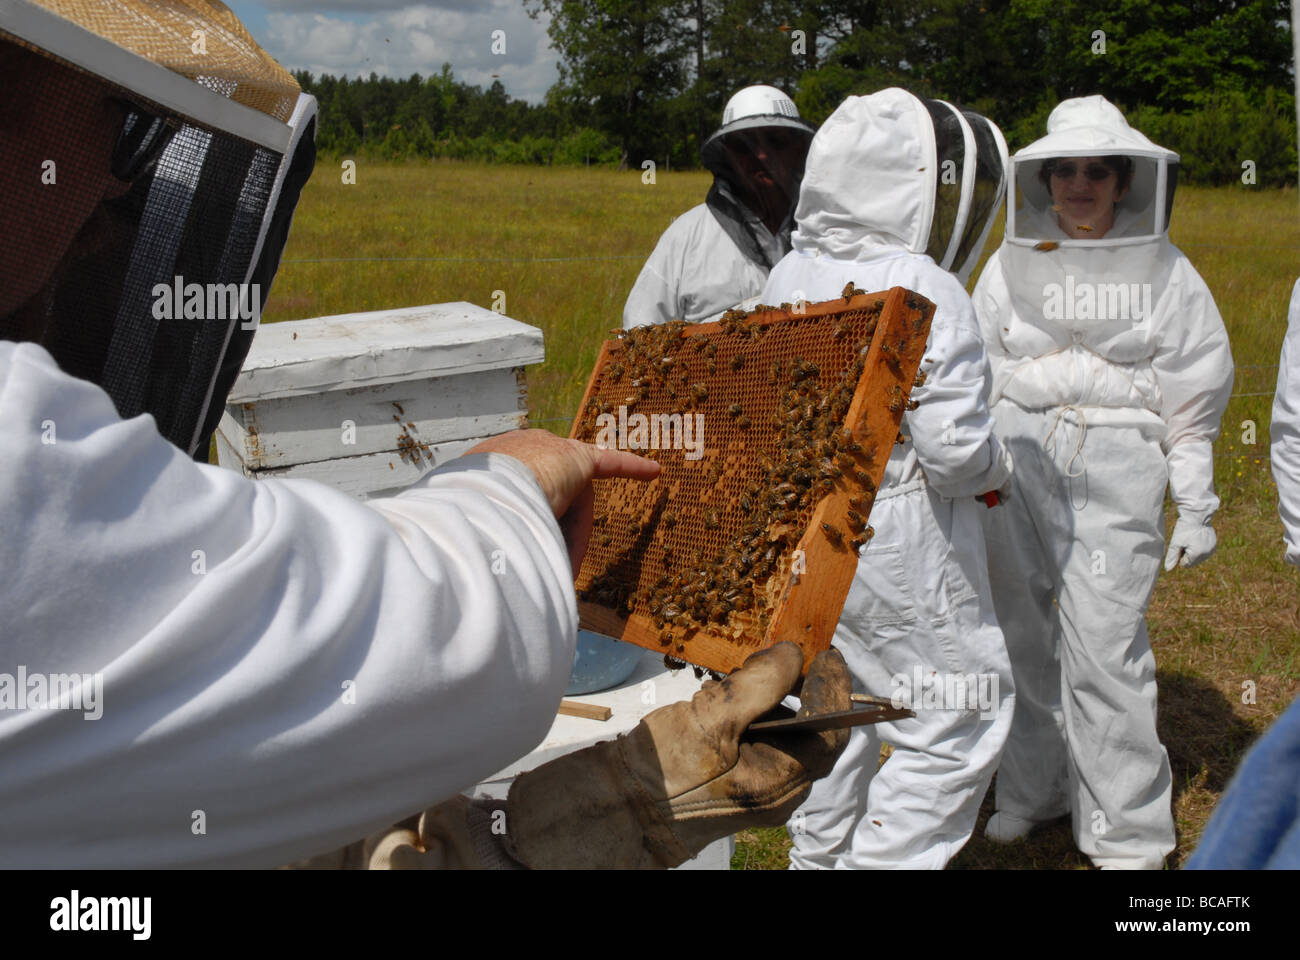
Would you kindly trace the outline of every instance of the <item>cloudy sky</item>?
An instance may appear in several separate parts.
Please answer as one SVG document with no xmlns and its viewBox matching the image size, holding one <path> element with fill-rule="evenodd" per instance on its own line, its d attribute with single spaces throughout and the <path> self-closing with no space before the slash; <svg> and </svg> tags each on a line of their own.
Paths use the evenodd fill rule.
<svg viewBox="0 0 1300 960">
<path fill-rule="evenodd" d="M 226 0 L 254 36 L 285 68 L 352 76 L 376 74 L 397 77 L 438 72 L 444 62 L 450 63 L 457 80 L 488 87 L 497 74 L 510 96 L 538 103 L 557 78 L 558 57 L 548 44 L 546 15 L 534 21 L 525 12 L 522 0 L 429 0 L 421 3 L 398 0 Z M 493 31 L 504 31 L 505 55 L 492 53 Z"/>
</svg>

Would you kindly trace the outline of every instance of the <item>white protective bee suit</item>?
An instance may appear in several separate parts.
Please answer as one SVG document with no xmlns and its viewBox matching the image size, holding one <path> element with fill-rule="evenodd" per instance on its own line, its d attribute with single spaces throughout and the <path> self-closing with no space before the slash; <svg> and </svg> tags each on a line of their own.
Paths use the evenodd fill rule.
<svg viewBox="0 0 1300 960">
<path fill-rule="evenodd" d="M 315 482 L 250 481 L 235 473 L 194 462 L 160 435 L 151 416 L 122 420 L 102 388 L 62 373 L 41 346 L 0 341 L 0 527 L 10 548 L 0 553 L 1 674 L 101 676 L 99 711 L 42 709 L 31 696 L 0 711 L 0 865 L 8 867 L 270 867 L 349 843 L 488 776 L 535 746 L 549 727 L 572 665 L 577 616 L 566 549 L 553 513 L 530 471 L 513 458 L 492 454 L 463 457 L 436 470 L 399 496 L 363 504 Z M 513 561 L 493 570 L 495 549 Z"/>
<path fill-rule="evenodd" d="M 705 202 L 676 218 L 660 239 L 637 278 L 625 304 L 623 326 L 627 328 L 679 319 L 692 324 L 716 319 L 722 312 L 760 293 L 771 267 L 790 249 L 790 234 L 803 157 L 813 129 L 801 120 L 792 99 L 773 86 L 755 85 L 736 92 L 725 107 L 722 124 L 701 147 L 701 161 L 716 177 Z M 769 177 L 788 191 L 789 208 L 775 234 L 745 201 L 744 172 L 734 168 L 723 147 L 724 141 L 754 157 Z M 759 135 L 773 131 L 802 143 L 794 159 L 762 151 Z"/>
<path fill-rule="evenodd" d="M 1279 513 L 1283 523 L 1286 548 L 1285 561 L 1294 566 L 1300 566 L 1300 369 L 1300 308 L 1300 279 L 1293 288 L 1288 315 L 1288 326 L 1280 357 L 1278 378 L 1271 419 L 1271 464 L 1279 498 Z"/>
<path fill-rule="evenodd" d="M 1178 157 L 1131 128 L 1114 105 L 1095 95 L 1061 102 L 1049 118 L 1047 136 L 1018 152 L 1013 160 L 1015 196 L 1009 196 L 1006 240 L 985 267 L 973 297 L 992 365 L 994 409 L 1000 433 L 1018 464 L 1008 505 L 985 518 L 994 597 L 1015 673 L 1018 705 L 997 783 L 997 812 L 988 835 L 1003 840 L 1023 835 L 1032 823 L 1071 812 L 1076 844 L 1099 867 L 1159 868 L 1174 845 L 1169 760 L 1157 736 L 1155 666 L 1144 617 L 1164 550 L 1163 506 L 1166 484 L 1179 511 L 1165 566 L 1200 562 L 1215 546 L 1210 519 L 1220 503 L 1213 490 L 1212 447 L 1231 387 L 1233 370 L 1227 334 L 1208 287 L 1167 235 Z M 1132 157 L 1133 183 L 1114 211 L 1114 225 L 1101 240 L 1071 240 L 1061 228 L 1038 168 L 1051 157 Z"/>
<path fill-rule="evenodd" d="M 850 282 L 870 292 L 902 285 L 937 304 L 921 369 L 928 379 L 911 393 L 920 406 L 904 414 L 900 433 L 910 439 L 893 450 L 869 519 L 875 533 L 862 555 L 835 637 L 860 691 L 898 698 L 918 711 L 916 718 L 854 729 L 845 754 L 787 825 L 794 844 L 790 856 L 792 868 L 942 868 L 968 840 L 1010 727 L 1014 698 L 1007 653 L 992 609 L 979 516 L 988 509 L 975 496 L 1003 487 L 1012 471 L 1012 460 L 996 436 L 988 406 L 987 362 L 971 304 L 959 277 L 977 262 L 1002 194 L 1006 150 L 997 128 L 981 117 L 894 88 L 846 100 L 821 127 L 809 151 L 791 251 L 773 270 L 762 295 L 764 302 L 830 299 Z M 882 740 L 895 749 L 877 773 Z"/>
</svg>

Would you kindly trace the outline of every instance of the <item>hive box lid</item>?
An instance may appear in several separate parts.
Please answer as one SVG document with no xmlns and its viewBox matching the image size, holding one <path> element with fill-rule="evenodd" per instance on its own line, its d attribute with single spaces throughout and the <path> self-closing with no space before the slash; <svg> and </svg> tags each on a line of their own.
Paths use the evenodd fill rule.
<svg viewBox="0 0 1300 960">
<path fill-rule="evenodd" d="M 260 327 L 227 402 L 231 404 L 403 381 L 540 363 L 544 358 L 542 331 L 465 301 L 273 323 Z"/>
</svg>

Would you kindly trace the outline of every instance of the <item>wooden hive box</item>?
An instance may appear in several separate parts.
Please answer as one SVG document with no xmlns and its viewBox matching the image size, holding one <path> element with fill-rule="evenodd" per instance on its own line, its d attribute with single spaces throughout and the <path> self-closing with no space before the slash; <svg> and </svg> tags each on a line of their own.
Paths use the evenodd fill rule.
<svg viewBox="0 0 1300 960">
<path fill-rule="evenodd" d="M 255 478 L 303 477 L 318 480 L 361 498 L 382 495 L 409 485 L 433 467 L 464 452 L 482 439 L 526 425 L 525 366 L 544 360 L 542 331 L 469 303 L 451 303 L 274 323 L 259 329 L 216 431 L 219 462 Z"/>
<path fill-rule="evenodd" d="M 837 301 L 729 313 L 719 322 L 687 326 L 680 322 L 622 332 L 602 347 L 571 436 L 652 456 L 663 466 L 659 478 L 647 484 L 624 480 L 597 481 L 592 543 L 576 578 L 581 626 L 716 672 L 730 672 L 755 650 L 789 639 L 803 648 L 806 668 L 817 652 L 828 648 L 855 573 L 858 551 L 872 533 L 866 523 L 922 359 L 934 305 L 903 288 L 867 295 L 850 287 Z"/>
</svg>

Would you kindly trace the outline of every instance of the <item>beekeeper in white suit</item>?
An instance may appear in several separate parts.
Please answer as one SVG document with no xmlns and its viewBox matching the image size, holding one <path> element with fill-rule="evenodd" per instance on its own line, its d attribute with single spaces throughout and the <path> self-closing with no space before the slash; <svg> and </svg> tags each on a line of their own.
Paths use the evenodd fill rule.
<svg viewBox="0 0 1300 960">
<path fill-rule="evenodd" d="M 701 162 L 716 178 L 704 202 L 677 218 L 661 237 L 630 292 L 623 314 L 624 328 L 681 319 L 691 324 L 716 319 L 722 312 L 760 293 L 771 267 L 790 249 L 790 234 L 804 161 L 814 130 L 800 119 L 794 102 L 778 88 L 755 84 L 734 94 L 725 106 L 722 125 L 701 147 Z"/>
<path fill-rule="evenodd" d="M 1279 372 L 1271 419 L 1271 465 L 1279 497 L 1279 513 L 1284 526 L 1285 562 L 1300 568 L 1300 279 L 1293 288 L 1288 311 L 1288 325 L 1279 361 Z"/>
<path fill-rule="evenodd" d="M 994 373 L 993 401 L 999 432 L 1015 453 L 1017 468 L 1009 503 L 986 517 L 990 568 L 998 616 L 1007 638 L 1019 697 L 1014 725 L 997 779 L 997 812 L 986 829 L 991 838 L 1008 841 L 1025 835 L 1034 824 L 1070 812 L 1078 848 L 1100 867 L 1159 868 L 1175 844 L 1169 759 L 1157 736 L 1155 666 L 1144 616 L 1164 554 L 1166 570 L 1203 562 L 1215 548 L 1212 445 L 1232 386 L 1233 368 L 1227 335 L 1210 290 L 1167 235 L 1178 157 L 1131 128 L 1119 111 L 1099 95 L 1063 101 L 1049 116 L 1047 136 L 1018 152 L 1013 161 L 1015 195 L 1009 198 L 1005 242 L 986 265 L 973 297 Z M 1179 515 L 1165 552 L 1163 504 L 1167 484 Z"/>
<path fill-rule="evenodd" d="M 835 638 L 861 691 L 897 698 L 917 711 L 913 719 L 854 730 L 845 754 L 787 825 L 793 841 L 792 867 L 941 868 L 968 840 L 1010 727 L 1014 698 L 1007 656 L 989 595 L 979 514 L 989 509 L 975 497 L 1000 489 L 1012 473 L 1012 460 L 996 436 L 988 407 L 987 362 L 969 298 L 960 279 L 977 263 L 1002 194 L 1006 149 L 998 129 L 982 117 L 893 88 L 844 101 L 819 130 L 810 149 L 796 216 L 792 251 L 774 268 L 761 296 L 765 302 L 829 299 L 851 282 L 869 292 L 905 286 L 937 304 L 921 369 L 927 379 L 910 394 L 920 406 L 904 414 L 900 432 L 910 439 L 894 448 L 870 516 L 875 535 L 864 549 Z M 882 739 L 894 752 L 877 773 Z"/>
<path fill-rule="evenodd" d="M 251 337 L 239 315 L 222 309 L 163 321 L 152 307 L 174 282 L 246 286 L 246 298 L 267 296 L 299 193 L 312 169 L 314 101 L 260 48 L 223 4 L 201 0 L 38 1 L 0 3 L 0 87 L 5 95 L 0 246 L 0 757 L 0 867 L 268 867 L 350 845 L 330 862 L 355 866 L 673 866 L 745 825 L 783 822 L 834 755 L 843 735 L 740 743 L 746 726 L 791 690 L 804 660 L 793 644 L 776 645 L 692 700 L 658 709 L 629 733 L 519 776 L 507 801 L 471 801 L 454 795 L 532 749 L 550 727 L 573 661 L 577 614 L 571 574 L 590 532 L 593 476 L 653 477 L 656 465 L 533 430 L 495 437 L 393 497 L 362 503 L 312 481 L 255 481 L 206 464 L 207 438 Z M 848 708 L 848 674 L 831 657 L 810 668 L 812 711 Z"/>
</svg>

